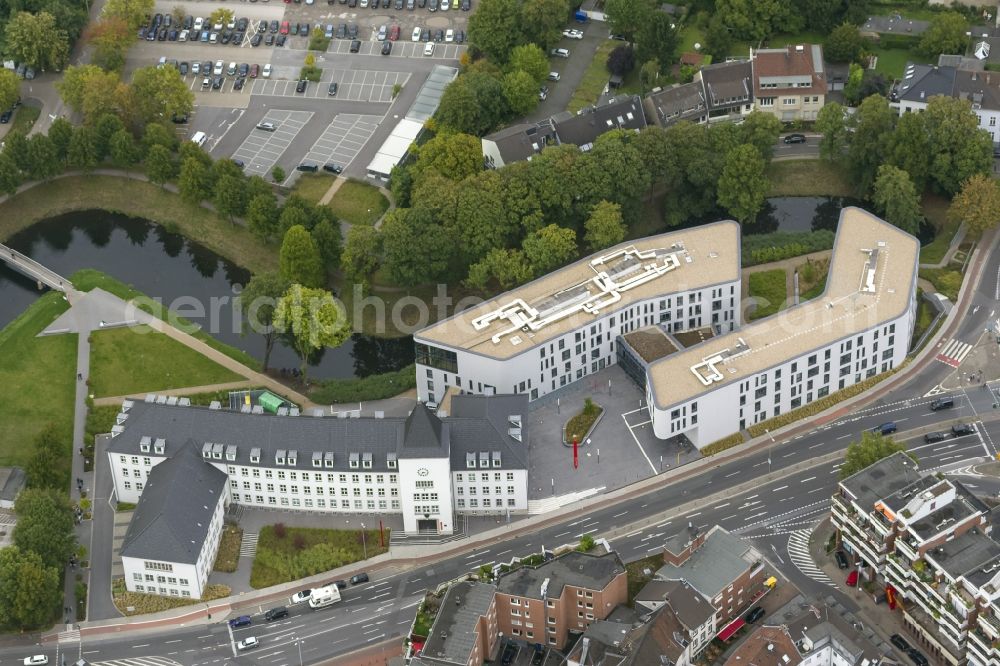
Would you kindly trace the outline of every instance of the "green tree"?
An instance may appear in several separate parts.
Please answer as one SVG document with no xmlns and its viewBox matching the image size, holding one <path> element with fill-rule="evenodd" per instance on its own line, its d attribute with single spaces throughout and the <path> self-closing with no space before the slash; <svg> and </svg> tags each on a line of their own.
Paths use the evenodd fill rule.
<svg viewBox="0 0 1000 666">
<path fill-rule="evenodd" d="M 712 56 L 717 60 L 722 61 L 728 56 L 733 45 L 733 36 L 731 32 L 720 14 L 714 13 L 709 22 L 705 37 L 704 51 Z"/>
<path fill-rule="evenodd" d="M 301 226 L 308 230 L 311 225 L 311 221 L 308 213 L 304 207 L 295 205 L 289 205 L 286 203 L 279 216 L 279 231 L 283 236 L 292 226 Z"/>
<path fill-rule="evenodd" d="M 52 141 L 44 134 L 36 134 L 28 139 L 28 153 L 30 165 L 28 173 L 34 180 L 48 180 L 61 172 L 64 166 L 59 161 L 56 149 Z"/>
<path fill-rule="evenodd" d="M 502 82 L 503 95 L 507 106 L 512 114 L 516 116 L 525 116 L 537 107 L 539 100 L 537 83 L 528 73 L 518 70 L 504 75 Z"/>
<path fill-rule="evenodd" d="M 475 137 L 463 133 L 447 134 L 440 133 L 419 148 L 415 169 L 419 173 L 431 168 L 443 176 L 456 181 L 460 181 L 482 170 L 483 166 L 482 148 L 480 140 Z"/>
<path fill-rule="evenodd" d="M 60 604 L 63 592 L 58 567 L 46 567 L 38 553 L 24 551 L 14 546 L 0 549 L 0 622 L 5 626 L 26 629 L 46 626 L 50 624 L 55 610 Z"/>
<path fill-rule="evenodd" d="M 526 236 L 522 243 L 522 248 L 535 276 L 541 276 L 563 265 L 576 257 L 578 251 L 575 230 L 561 227 L 554 224 L 550 224 Z"/>
<path fill-rule="evenodd" d="M 70 446 L 60 438 L 58 428 L 50 422 L 33 441 L 33 452 L 25 467 L 25 471 L 29 488 L 35 488 L 60 490 L 66 487 L 69 478 L 68 453 Z"/>
<path fill-rule="evenodd" d="M 639 78 L 643 94 L 651 90 L 659 85 L 660 72 L 661 68 L 659 61 L 654 58 L 645 61 L 640 69 Z"/>
<path fill-rule="evenodd" d="M 310 232 L 319 252 L 322 264 L 328 277 L 333 275 L 339 267 L 341 251 L 341 234 L 339 226 L 336 222 L 329 220 L 322 220 L 316 224 Z"/>
<path fill-rule="evenodd" d="M 511 53 L 507 68 L 511 71 L 522 71 L 528 74 L 539 84 L 546 80 L 550 70 L 548 58 L 542 48 L 535 44 L 524 44 L 515 47 Z"/>
<path fill-rule="evenodd" d="M 54 120 L 47 133 L 55 148 L 58 157 L 61 161 L 65 161 L 74 130 L 74 126 L 69 121 L 62 117 L 59 117 Z"/>
<path fill-rule="evenodd" d="M 178 181 L 178 189 L 182 198 L 192 204 L 199 204 L 209 198 L 212 193 L 212 181 L 209 169 L 200 161 L 192 156 L 184 159 L 181 164 Z M 155 147 L 149 151 L 151 155 Z"/>
<path fill-rule="evenodd" d="M 679 45 L 679 38 L 678 31 L 671 16 L 661 11 L 653 11 L 650 15 L 640 26 L 638 31 L 637 56 L 639 62 L 645 63 L 655 59 L 662 66 L 669 66 L 677 61 L 677 52 Z"/>
<path fill-rule="evenodd" d="M 107 17 L 112 16 L 124 19 L 133 31 L 137 31 L 141 27 L 145 21 L 145 16 L 152 13 L 154 9 L 155 0 L 107 0 L 102 10 L 102 16 Z"/>
<path fill-rule="evenodd" d="M 532 278 L 532 269 L 523 251 L 519 249 L 499 248 L 494 248 L 487 253 L 485 257 L 470 266 L 469 273 L 465 283 L 468 287 L 483 292 L 492 281 L 501 289 L 506 290 L 524 283 Z"/>
<path fill-rule="evenodd" d="M 272 180 L 276 183 L 281 184 L 286 178 L 286 174 L 283 168 L 275 164 L 271 171 Z"/>
<path fill-rule="evenodd" d="M 381 251 L 381 238 L 379 232 L 373 227 L 366 225 L 353 225 L 348 231 L 341 257 L 341 265 L 346 278 L 348 288 L 352 283 L 364 286 L 368 284 L 371 276 L 377 268 Z"/>
<path fill-rule="evenodd" d="M 17 102 L 20 97 L 20 81 L 13 71 L 6 69 L 0 69 L 0 109 L 10 109 Z"/>
<path fill-rule="evenodd" d="M 504 93 L 500 80 L 489 74 L 482 72 L 468 72 L 461 75 L 445 88 L 437 114 L 438 121 L 443 127 L 475 136 L 483 136 L 494 128 L 508 113 Z M 484 2 L 469 22 L 481 15 Z"/>
<path fill-rule="evenodd" d="M 74 129 L 67 151 L 67 163 L 72 167 L 88 171 L 97 165 L 98 159 L 95 143 L 95 131 L 85 125 Z"/>
<path fill-rule="evenodd" d="M 111 137 L 118 132 L 125 129 L 124 124 L 118 116 L 108 113 L 95 118 L 88 124 L 94 127 L 95 131 L 95 144 L 98 154 L 102 158 L 109 153 Z"/>
<path fill-rule="evenodd" d="M 753 145 L 765 160 L 770 160 L 782 128 L 782 122 L 773 114 L 754 111 L 746 117 L 743 123 L 739 126 L 741 142 Z"/>
<path fill-rule="evenodd" d="M 521 4 L 515 0 L 481 0 L 468 22 L 468 41 L 495 62 L 505 63 L 513 48 L 518 42 L 521 34 L 519 24 Z M 449 88 L 455 85 L 454 81 Z"/>
<path fill-rule="evenodd" d="M 171 153 L 164 147 L 160 145 L 154 145 L 149 150 L 146 156 L 145 161 L 147 176 L 152 183 L 162 186 L 177 175 L 177 168 Z M 189 187 L 201 188 L 195 182 L 208 176 L 203 167 L 197 160 L 192 160 L 189 166 L 188 179 L 190 183 Z M 201 195 L 199 194 L 198 202 L 202 200 Z M 199 169 L 200 173 L 193 173 Z M 192 191 L 191 196 L 196 196 Z"/>
<path fill-rule="evenodd" d="M 15 194 L 22 181 L 20 172 L 13 160 L 6 152 L 0 152 L 0 192 L 10 195 Z"/>
<path fill-rule="evenodd" d="M 325 274 L 319 250 L 309 232 L 302 225 L 294 225 L 284 234 L 279 259 L 280 273 L 288 282 L 312 288 L 323 286 L 325 280 Z"/>
<path fill-rule="evenodd" d="M 218 213 L 228 218 L 231 223 L 235 224 L 235 217 L 242 215 L 246 208 L 247 203 L 245 193 L 245 177 L 226 174 L 216 179 L 213 200 Z"/>
<path fill-rule="evenodd" d="M 561 39 L 561 31 L 570 15 L 570 4 L 568 0 L 526 0 L 521 6 L 521 27 L 525 41 L 537 44 L 543 48 L 548 48 Z"/>
<path fill-rule="evenodd" d="M 911 234 L 916 234 L 922 219 L 919 195 L 907 173 L 899 168 L 887 164 L 879 167 L 873 189 L 873 202 L 879 207 L 886 221 Z"/>
<path fill-rule="evenodd" d="M 931 97 L 926 110 L 923 114 L 930 140 L 930 160 L 929 176 L 939 189 L 950 195 L 954 195 L 968 178 L 977 173 L 988 174 L 992 168 L 992 140 L 988 132 L 979 128 L 977 115 L 972 111 L 967 100 L 938 95 Z"/>
<path fill-rule="evenodd" d="M 346 313 L 342 305 L 334 299 L 330 292 L 320 289 L 311 289 L 299 284 L 293 284 L 278 302 L 274 315 L 274 325 L 289 338 L 300 359 L 300 368 L 303 379 L 306 379 L 308 359 L 316 350 L 339 346 L 350 337 L 351 332 Z"/>
<path fill-rule="evenodd" d="M 845 479 L 887 457 L 899 452 L 903 452 L 916 462 L 916 458 L 912 453 L 908 452 L 903 444 L 897 442 L 893 439 L 871 431 L 864 431 L 860 440 L 851 442 L 847 449 L 845 459 L 838 472 L 840 479 Z"/>
<path fill-rule="evenodd" d="M 657 8 L 656 0 L 605 0 L 604 9 L 608 24 L 611 32 L 621 35 L 630 43 L 634 43 L 639 32 L 651 19 Z"/>
<path fill-rule="evenodd" d="M 178 148 L 178 141 L 176 135 L 164 125 L 159 123 L 152 123 L 147 125 L 143 129 L 142 142 L 144 149 L 148 151 L 153 145 L 160 145 L 172 152 Z M 212 166 L 212 160 L 195 144 L 191 142 L 185 142 L 193 148 L 192 153 L 196 153 L 205 166 Z M 182 155 L 183 158 L 188 155 Z"/>
<path fill-rule="evenodd" d="M 67 63 L 69 52 L 69 39 L 67 33 L 59 27 L 54 16 L 46 11 L 36 12 L 20 11 L 12 16 L 7 23 L 5 31 L 5 54 L 12 59 L 43 71 L 59 70 Z"/>
<path fill-rule="evenodd" d="M 767 38 L 779 31 L 793 34 L 802 28 L 803 18 L 796 12 L 788 0 L 716 0 L 714 18 L 718 18 L 722 26 L 727 27 L 735 39 L 756 42 Z"/>
<path fill-rule="evenodd" d="M 929 177 L 931 154 L 930 136 L 927 130 L 924 114 L 916 113 L 903 113 L 897 121 L 886 151 L 886 161 L 908 173 L 917 191 L 922 192 L 926 187 Z"/>
<path fill-rule="evenodd" d="M 159 68 L 152 66 L 137 69 L 134 73 L 129 90 L 128 118 L 134 127 L 143 128 L 148 124 L 169 122 L 172 117 L 189 115 L 193 109 L 194 95 L 176 68 L 172 67 Z"/>
<path fill-rule="evenodd" d="M 130 133 L 123 129 L 112 135 L 109 144 L 109 151 L 111 158 L 115 164 L 127 171 L 140 160 L 140 155 L 138 147 L 134 139 Z"/>
<path fill-rule="evenodd" d="M 863 67 L 856 63 L 850 63 L 848 78 L 844 86 L 844 95 L 849 104 L 856 105 L 862 98 L 862 88 L 864 73 Z"/>
<path fill-rule="evenodd" d="M 857 26 L 849 23 L 843 23 L 832 31 L 826 38 L 823 51 L 826 59 L 832 62 L 844 63 L 857 61 L 864 47 L 864 42 Z"/>
<path fill-rule="evenodd" d="M 442 279 L 446 275 L 450 260 L 455 252 L 454 243 L 448 231 L 434 220 L 429 210 L 421 208 L 391 210 L 384 219 L 381 229 L 383 249 L 383 264 L 395 282 L 403 286 L 414 286 Z"/>
<path fill-rule="evenodd" d="M 829 102 L 818 112 L 814 127 L 816 131 L 822 134 L 819 145 L 821 159 L 833 162 L 842 160 L 848 143 L 849 133 L 847 127 L 844 107 L 836 102 Z"/>
<path fill-rule="evenodd" d="M 953 11 L 934 13 L 927 29 L 922 33 L 918 48 L 923 55 L 929 58 L 935 58 L 941 54 L 964 54 L 968 43 L 967 33 L 969 29 L 968 21 L 962 14 Z"/>
<path fill-rule="evenodd" d="M 123 68 L 128 50 L 136 40 L 136 28 L 132 28 L 124 18 L 113 16 L 105 16 L 95 23 L 89 32 L 88 40 L 94 49 L 94 61 L 103 68 L 110 71 L 119 71 Z"/>
<path fill-rule="evenodd" d="M 210 14 L 209 21 L 214 25 L 222 23 L 224 25 L 230 22 L 234 17 L 234 11 L 223 7 L 219 7 Z"/>
<path fill-rule="evenodd" d="M 106 72 L 96 65 L 81 65 L 67 67 L 60 80 L 56 81 L 55 86 L 65 104 L 75 112 L 81 114 L 87 124 L 92 124 L 105 114 L 115 114 L 118 109 L 118 91 L 121 84 L 118 75 L 112 72 Z"/>
<path fill-rule="evenodd" d="M 896 114 L 890 109 L 886 98 L 871 96 L 862 102 L 855 116 L 855 130 L 852 134 L 847 161 L 852 177 L 860 192 L 867 193 L 875 178 L 878 167 L 885 162 L 885 158 L 892 135 Z"/>
<path fill-rule="evenodd" d="M 269 241 L 275 238 L 278 232 L 278 219 L 279 215 L 276 198 L 272 193 L 255 195 L 248 203 L 246 213 L 246 221 L 251 232 L 262 240 Z"/>
<path fill-rule="evenodd" d="M 261 371 L 266 372 L 268 368 L 269 358 L 280 332 L 274 325 L 275 310 L 278 302 L 291 285 L 278 272 L 266 272 L 253 275 L 239 297 L 239 306 L 243 316 L 243 326 L 264 337 L 265 348 Z"/>
<path fill-rule="evenodd" d="M 757 148 L 749 144 L 743 144 L 734 149 L 726 158 L 724 167 L 718 182 L 718 203 L 722 206 L 740 222 L 749 223 L 755 220 L 757 214 L 763 206 L 769 183 L 764 172 L 766 165 Z"/>
<path fill-rule="evenodd" d="M 609 54 L 606 61 L 606 68 L 611 74 L 623 77 L 633 70 L 635 66 L 635 53 L 633 47 L 626 45 L 615 47 Z"/>
<path fill-rule="evenodd" d="M 17 522 L 13 531 L 13 541 L 15 546 L 24 551 L 32 551 L 38 554 L 46 566 L 63 567 L 75 550 L 76 544 L 73 513 L 68 501 L 58 490 L 39 488 L 29 488 L 19 493 L 15 503 Z"/>
<path fill-rule="evenodd" d="M 8 156 L 19 171 L 26 175 L 30 175 L 31 165 L 31 156 L 29 152 L 29 145 L 27 136 L 20 130 L 13 130 L 8 133 L 4 140 L 4 150 L 1 154 Z"/>
<path fill-rule="evenodd" d="M 621 208 L 618 204 L 605 201 L 601 201 L 593 207 L 591 214 L 585 222 L 585 232 L 584 239 L 589 249 L 593 252 L 615 245 L 624 240 L 627 230 L 622 218 Z"/>
<path fill-rule="evenodd" d="M 966 225 L 967 230 L 973 233 L 979 233 L 995 227 L 1000 219 L 1000 188 L 995 180 L 989 176 L 982 174 L 975 174 L 964 182 L 960 191 L 953 199 L 947 214 L 949 220 Z"/>
</svg>

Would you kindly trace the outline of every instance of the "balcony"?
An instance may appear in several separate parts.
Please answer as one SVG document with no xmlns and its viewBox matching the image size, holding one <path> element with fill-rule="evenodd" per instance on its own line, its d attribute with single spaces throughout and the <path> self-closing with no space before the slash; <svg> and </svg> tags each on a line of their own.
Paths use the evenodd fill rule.
<svg viewBox="0 0 1000 666">
<path fill-rule="evenodd" d="M 904 557 L 908 558 L 910 562 L 917 560 L 918 556 L 917 552 L 912 545 L 902 538 L 895 538 L 895 546 Z"/>
<path fill-rule="evenodd" d="M 950 656 L 949 661 L 955 664 L 961 663 L 964 659 L 963 650 L 955 644 L 954 639 L 940 630 L 935 619 L 917 606 L 910 605 L 904 609 L 904 619 L 908 620 L 911 625 L 919 626 L 925 638 Z"/>
</svg>

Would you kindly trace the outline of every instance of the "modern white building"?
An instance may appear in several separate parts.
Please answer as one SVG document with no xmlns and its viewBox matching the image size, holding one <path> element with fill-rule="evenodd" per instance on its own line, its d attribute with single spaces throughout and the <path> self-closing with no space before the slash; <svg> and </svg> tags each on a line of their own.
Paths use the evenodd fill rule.
<svg viewBox="0 0 1000 666">
<path fill-rule="evenodd" d="M 517 393 L 534 400 L 617 362 L 616 338 L 633 330 L 656 324 L 671 332 L 708 328 L 718 334 L 738 328 L 741 290 L 739 225 L 732 221 L 724 221 L 624 243 L 579 261 L 423 329 L 414 336 L 418 395 L 422 401 L 438 401 L 450 387 L 475 394 Z"/>
<path fill-rule="evenodd" d="M 916 285 L 919 242 L 912 236 L 859 208 L 844 208 L 841 213 L 825 291 L 820 296 L 728 333 L 667 355 L 648 364 L 646 386 L 648 407 L 654 433 L 661 439 L 684 435 L 699 448 L 760 422 L 789 411 L 899 365 L 907 354 L 916 314 Z"/>
<path fill-rule="evenodd" d="M 142 494 L 129 495 L 137 505 L 120 549 L 126 587 L 128 591 L 197 599 L 201 598 L 216 558 L 223 526 L 223 518 L 229 497 L 226 475 L 217 468 L 202 461 L 192 442 L 176 442 L 177 449 L 170 458 L 160 458 L 157 465 L 147 469 L 142 481 L 136 482 Z"/>
<path fill-rule="evenodd" d="M 525 396 L 468 396 L 452 396 L 447 406 L 451 413 L 434 413 L 419 403 L 407 417 L 361 417 L 355 414 L 297 416 L 243 413 L 228 410 L 131 401 L 125 401 L 107 451 L 118 501 L 143 503 L 159 466 L 190 447 L 199 466 L 221 472 L 226 480 L 227 501 L 250 507 L 335 513 L 402 514 L 405 533 L 451 534 L 455 528 L 455 513 L 499 514 L 527 511 L 527 429 L 521 425 L 528 408 Z M 194 483 L 181 478 L 176 484 Z"/>
</svg>

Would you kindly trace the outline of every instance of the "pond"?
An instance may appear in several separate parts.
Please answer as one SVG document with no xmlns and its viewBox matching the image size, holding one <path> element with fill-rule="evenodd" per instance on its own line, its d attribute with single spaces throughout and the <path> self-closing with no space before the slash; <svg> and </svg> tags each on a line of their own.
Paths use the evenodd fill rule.
<svg viewBox="0 0 1000 666">
<path fill-rule="evenodd" d="M 83 268 L 96 268 L 168 305 L 172 303 L 201 304 L 209 314 L 212 302 L 219 304 L 211 318 L 190 316 L 182 309 L 184 316 L 203 327 L 217 339 L 262 360 L 264 349 L 263 337 L 251 332 L 241 334 L 231 299 L 250 278 L 249 272 L 196 243 L 148 221 L 102 211 L 81 211 L 44 220 L 9 238 L 5 243 L 66 277 Z M 310 362 L 310 376 L 317 378 L 351 378 L 397 370 L 413 361 L 413 337 L 385 338 L 356 334 L 338 348 L 325 350 Z M 34 283 L 0 263 L 0 329 L 15 318 L 40 294 Z M 298 359 L 293 350 L 279 341 L 272 352 L 270 363 L 271 368 L 298 368 Z"/>
<path fill-rule="evenodd" d="M 766 199 L 764 207 L 753 224 L 744 226 L 743 233 L 748 234 L 759 234 L 777 232 L 806 232 L 826 229 L 835 232 L 838 224 L 841 208 L 853 206 L 878 214 L 867 201 L 850 197 L 828 196 L 817 197 L 774 197 Z M 925 221 L 917 235 L 922 245 L 928 243 L 934 239 L 934 227 Z"/>
</svg>

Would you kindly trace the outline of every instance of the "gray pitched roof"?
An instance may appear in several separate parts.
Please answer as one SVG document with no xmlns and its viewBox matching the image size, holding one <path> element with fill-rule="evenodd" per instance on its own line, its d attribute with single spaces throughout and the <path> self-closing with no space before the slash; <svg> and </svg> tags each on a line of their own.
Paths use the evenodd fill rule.
<svg viewBox="0 0 1000 666">
<path fill-rule="evenodd" d="M 419 403 L 408 417 L 374 418 L 370 417 L 350 418 L 253 414 L 197 407 L 135 402 L 128 409 L 122 432 L 111 440 L 107 448 L 111 454 L 151 455 L 141 451 L 142 438 L 166 439 L 165 456 L 174 456 L 182 444 L 192 440 L 200 447 L 205 443 L 220 444 L 227 455 L 213 460 L 219 464 L 274 467 L 280 451 L 286 468 L 319 471 L 389 471 L 388 458 L 464 456 L 466 452 L 497 450 L 503 453 L 500 469 L 524 469 L 527 465 L 526 446 L 509 435 L 507 428 L 498 426 L 511 414 L 527 414 L 527 399 L 523 396 L 462 396 L 453 402 L 452 414 L 442 420 Z M 352 454 L 360 458 L 370 453 L 371 467 L 349 467 Z M 313 466 L 316 453 L 324 454 L 323 467 Z M 290 451 L 296 451 L 295 464 L 288 464 Z M 327 466 L 325 454 L 333 455 L 332 466 Z M 259 455 L 259 463 L 251 462 L 252 453 Z M 526 441 L 526 426 L 522 431 L 522 439 Z"/>
<path fill-rule="evenodd" d="M 919 102 L 927 102 L 933 95 L 942 95 L 951 96 L 954 85 L 956 72 L 955 68 L 908 63 L 904 73 L 903 79 L 898 85 L 896 91 L 900 100 Z"/>
<path fill-rule="evenodd" d="M 547 145 L 558 143 L 554 128 L 549 120 L 544 120 L 536 123 L 523 123 L 499 130 L 484 137 L 482 141 L 489 141 L 494 143 L 499 151 L 505 164 L 516 161 L 528 159 L 541 152 Z"/>
<path fill-rule="evenodd" d="M 553 116 L 552 120 L 561 144 L 575 144 L 586 151 L 601 134 L 614 129 L 625 129 L 640 130 L 647 127 L 641 100 L 638 96 L 616 97 L 606 103 L 584 109 L 576 115 L 564 113 Z"/>
<path fill-rule="evenodd" d="M 592 590 L 602 590 L 609 585 L 616 576 L 625 572 L 625 568 L 617 554 L 613 552 L 602 555 L 593 555 L 572 551 L 535 567 L 525 566 L 501 576 L 497 582 L 498 591 L 513 596 L 526 597 L 534 599 L 559 598 L 565 585 Z M 549 580 L 544 598 L 541 592 L 541 586 L 545 580 Z"/>
<path fill-rule="evenodd" d="M 671 580 L 667 581 L 653 580 L 644 586 L 635 598 L 636 602 L 645 601 L 651 601 L 664 602 L 669 605 L 683 626 L 692 632 L 709 620 L 715 614 L 715 608 L 700 594 L 683 580 Z"/>
<path fill-rule="evenodd" d="M 693 552 L 689 558 L 679 565 L 668 564 L 657 571 L 655 577 L 661 580 L 684 580 L 706 598 L 711 600 L 738 577 L 753 566 L 755 561 L 761 557 L 749 544 L 717 525 L 708 534 L 703 544 Z"/>
<path fill-rule="evenodd" d="M 720 109 L 735 105 L 748 103 L 752 98 L 753 91 L 752 74 L 752 62 L 748 60 L 713 64 L 702 68 L 699 73 L 700 78 L 703 84 L 705 97 L 710 110 Z"/>
<path fill-rule="evenodd" d="M 202 460 L 194 442 L 188 442 L 172 457 L 152 467 L 121 546 L 120 556 L 190 564 L 196 563 L 206 538 L 211 519 L 220 498 L 226 490 L 227 475 L 212 465 Z"/>
<path fill-rule="evenodd" d="M 701 82 L 696 81 L 681 85 L 676 85 L 648 95 L 644 101 L 645 110 L 658 124 L 665 127 L 682 120 L 700 120 L 707 112 L 707 108 Z"/>
<path fill-rule="evenodd" d="M 468 664 L 476 641 L 479 619 L 487 615 L 495 597 L 496 589 L 494 585 L 479 582 L 463 581 L 449 587 L 422 650 L 421 657 L 434 663 L 440 662 L 462 664 Z"/>
</svg>

